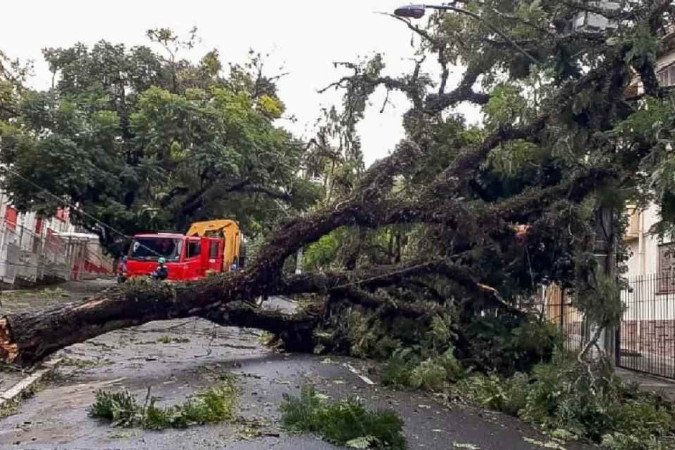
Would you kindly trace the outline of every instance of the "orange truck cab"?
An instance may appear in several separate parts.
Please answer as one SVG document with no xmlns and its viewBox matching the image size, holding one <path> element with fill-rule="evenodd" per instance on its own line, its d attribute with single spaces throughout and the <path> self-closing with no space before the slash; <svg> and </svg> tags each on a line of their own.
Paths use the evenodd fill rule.
<svg viewBox="0 0 675 450">
<path fill-rule="evenodd" d="M 181 281 L 196 280 L 204 277 L 211 273 L 226 272 L 243 267 L 243 237 L 236 222 L 232 220 L 215 220 L 211 221 L 193 223 L 185 235 L 174 233 L 156 233 L 138 234 L 134 236 L 127 258 L 125 278 L 130 278 L 142 276 L 149 276 L 157 267 L 159 257 L 165 258 L 168 271 L 168 281 Z"/>
</svg>

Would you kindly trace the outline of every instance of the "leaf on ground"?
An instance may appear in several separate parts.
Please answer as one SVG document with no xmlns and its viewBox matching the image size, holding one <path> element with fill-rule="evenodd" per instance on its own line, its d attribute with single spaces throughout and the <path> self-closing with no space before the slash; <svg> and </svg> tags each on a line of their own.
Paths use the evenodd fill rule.
<svg viewBox="0 0 675 450">
<path fill-rule="evenodd" d="M 476 450 L 480 450 L 480 447 L 476 445 L 469 443 L 461 443 L 453 442 L 453 449 L 461 449 Z"/>
<path fill-rule="evenodd" d="M 531 438 L 525 437 L 524 436 L 524 441 L 537 446 L 544 448 L 552 449 L 557 450 L 567 450 L 562 446 L 558 443 L 554 441 L 550 441 L 546 442 L 536 440 Z"/>
<path fill-rule="evenodd" d="M 347 441 L 345 445 L 349 448 L 360 449 L 369 449 L 375 437 L 369 436 L 363 436 Z"/>
</svg>

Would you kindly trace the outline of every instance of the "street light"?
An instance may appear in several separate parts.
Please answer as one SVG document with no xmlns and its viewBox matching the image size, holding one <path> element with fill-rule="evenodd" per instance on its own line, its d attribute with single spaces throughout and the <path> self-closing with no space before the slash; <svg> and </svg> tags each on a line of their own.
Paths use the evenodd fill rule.
<svg viewBox="0 0 675 450">
<path fill-rule="evenodd" d="M 454 6 L 450 4 L 438 5 L 412 4 L 400 7 L 394 10 L 394 16 L 405 18 L 411 18 L 418 19 L 423 17 L 426 9 L 434 9 L 444 11 L 451 11 L 469 16 L 481 22 L 486 26 L 505 40 L 510 45 L 528 58 L 535 64 L 539 64 L 539 61 L 514 41 L 507 35 L 489 22 L 484 20 L 480 15 L 474 12 Z M 463 2 L 452 2 L 454 3 L 461 3 Z"/>
<path fill-rule="evenodd" d="M 446 10 L 462 12 L 454 4 L 459 3 L 463 3 L 458 1 L 454 1 L 453 4 L 431 5 L 419 4 L 412 4 L 404 6 L 397 8 L 394 12 L 395 15 L 401 17 L 418 19 L 422 18 L 425 14 L 426 9 Z"/>
<path fill-rule="evenodd" d="M 400 17 L 413 18 L 418 19 L 424 17 L 426 5 L 416 4 L 412 4 L 410 5 L 404 6 L 397 8 L 394 12 L 395 15 Z"/>
</svg>

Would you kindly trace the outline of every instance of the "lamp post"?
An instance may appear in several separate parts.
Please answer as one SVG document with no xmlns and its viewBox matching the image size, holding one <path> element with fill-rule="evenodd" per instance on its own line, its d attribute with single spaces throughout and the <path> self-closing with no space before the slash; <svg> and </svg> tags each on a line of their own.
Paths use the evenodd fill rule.
<svg viewBox="0 0 675 450">
<path fill-rule="evenodd" d="M 426 5 L 416 4 L 418 5 L 412 4 L 397 8 L 394 12 L 395 15 L 401 17 L 418 19 L 423 17 L 425 13 Z"/>
<path fill-rule="evenodd" d="M 418 19 L 422 18 L 425 14 L 426 9 L 434 9 L 444 11 L 451 11 L 470 16 L 474 19 L 479 21 L 501 37 L 509 44 L 529 59 L 535 64 L 539 64 L 539 61 L 504 33 L 490 23 L 484 20 L 480 15 L 468 10 L 460 8 L 449 4 L 439 5 L 409 4 L 411 5 L 402 6 L 394 10 L 394 15 L 401 18 Z"/>
</svg>

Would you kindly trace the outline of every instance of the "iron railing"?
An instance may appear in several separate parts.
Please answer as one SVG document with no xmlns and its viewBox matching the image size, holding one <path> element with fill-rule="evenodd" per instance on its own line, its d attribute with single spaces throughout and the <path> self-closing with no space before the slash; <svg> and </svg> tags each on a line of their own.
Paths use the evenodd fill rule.
<svg viewBox="0 0 675 450">
<path fill-rule="evenodd" d="M 625 310 L 617 334 L 616 344 L 617 349 L 616 360 L 617 366 L 654 375 L 675 379 L 675 274 L 666 273 L 635 277 L 628 280 L 628 289 L 622 292 L 622 299 Z"/>
<path fill-rule="evenodd" d="M 675 274 L 665 273 L 634 277 L 627 280 L 627 288 L 620 293 L 624 311 L 615 336 L 615 363 L 619 367 L 667 378 L 675 379 Z M 543 315 L 557 325 L 565 337 L 564 343 L 567 350 L 578 351 L 587 342 L 590 334 L 590 326 L 581 313 L 573 306 L 572 297 L 555 285 L 545 287 L 543 302 Z"/>
</svg>

